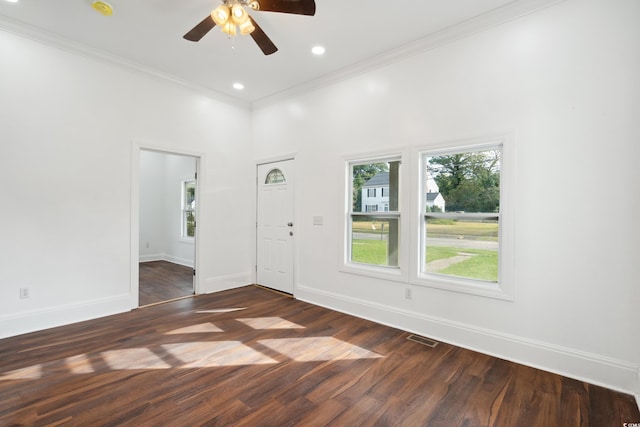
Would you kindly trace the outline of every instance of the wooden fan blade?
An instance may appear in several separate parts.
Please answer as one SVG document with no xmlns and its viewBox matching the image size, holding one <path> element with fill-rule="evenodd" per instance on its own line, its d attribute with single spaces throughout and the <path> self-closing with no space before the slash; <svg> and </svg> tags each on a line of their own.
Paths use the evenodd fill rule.
<svg viewBox="0 0 640 427">
<path fill-rule="evenodd" d="M 274 53 L 278 51 L 278 49 L 268 36 L 266 34 L 259 26 L 253 18 L 249 17 L 255 29 L 250 35 L 265 55 L 269 55 Z"/>
<path fill-rule="evenodd" d="M 315 15 L 316 7 L 314 0 L 257 0 L 259 8 L 255 10 L 296 14 L 307 15 L 311 16 Z"/>
<path fill-rule="evenodd" d="M 184 39 L 195 42 L 199 41 L 203 37 L 217 24 L 213 20 L 209 14 L 205 19 L 204 19 L 191 30 L 183 36 Z"/>
</svg>

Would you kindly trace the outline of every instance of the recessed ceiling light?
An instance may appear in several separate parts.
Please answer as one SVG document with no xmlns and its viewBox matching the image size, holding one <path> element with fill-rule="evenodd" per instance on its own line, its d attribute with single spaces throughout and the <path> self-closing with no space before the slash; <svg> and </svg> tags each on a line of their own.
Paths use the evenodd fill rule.
<svg viewBox="0 0 640 427">
<path fill-rule="evenodd" d="M 323 55 L 325 52 L 325 48 L 322 46 L 317 45 L 319 46 L 314 46 L 312 49 L 312 53 L 319 56 L 319 55 Z"/>
<path fill-rule="evenodd" d="M 113 9 L 111 5 L 105 2 L 101 1 L 95 1 L 92 3 L 92 7 L 97 11 L 104 16 L 111 16 L 113 13 Z"/>
<path fill-rule="evenodd" d="M 237 90 L 242 90 L 244 89 L 244 85 L 241 83 L 237 82 L 233 84 L 233 88 Z"/>
</svg>

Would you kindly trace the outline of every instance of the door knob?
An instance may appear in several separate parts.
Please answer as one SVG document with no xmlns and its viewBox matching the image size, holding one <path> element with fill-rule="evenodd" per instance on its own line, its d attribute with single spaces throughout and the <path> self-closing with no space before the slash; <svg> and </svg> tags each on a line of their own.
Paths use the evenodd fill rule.
<svg viewBox="0 0 640 427">
<path fill-rule="evenodd" d="M 291 223 L 290 221 L 287 225 L 290 227 L 294 226 L 293 225 L 292 221 Z"/>
</svg>

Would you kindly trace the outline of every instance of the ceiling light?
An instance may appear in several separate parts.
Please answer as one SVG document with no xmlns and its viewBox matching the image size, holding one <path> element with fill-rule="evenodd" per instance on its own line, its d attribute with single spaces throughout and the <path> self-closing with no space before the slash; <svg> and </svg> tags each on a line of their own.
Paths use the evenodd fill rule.
<svg viewBox="0 0 640 427">
<path fill-rule="evenodd" d="M 239 4 L 234 4 L 232 8 L 232 13 L 233 21 L 238 25 L 240 25 L 246 22 L 249 18 L 248 14 L 244 8 Z"/>
<path fill-rule="evenodd" d="M 235 36 L 236 34 L 236 27 L 234 23 L 230 20 L 223 24 L 221 29 L 222 31 L 230 36 Z"/>
<path fill-rule="evenodd" d="M 249 34 L 255 30 L 255 28 L 247 12 L 242 5 L 247 3 L 239 0 L 224 0 L 224 4 L 219 6 L 211 12 L 211 16 L 215 23 L 220 27 L 222 31 L 230 36 L 235 36 L 237 33 L 236 26 L 240 28 L 240 33 L 244 35 Z"/>
<path fill-rule="evenodd" d="M 319 56 L 324 54 L 325 52 L 325 48 L 322 46 L 314 46 L 312 49 L 312 53 Z"/>
<path fill-rule="evenodd" d="M 113 12 L 112 6 L 105 2 L 101 1 L 95 1 L 92 3 L 92 7 L 97 11 L 104 16 L 111 16 Z"/>
<path fill-rule="evenodd" d="M 219 6 L 211 12 L 211 16 L 214 21 L 217 25 L 222 26 L 226 23 L 229 18 L 230 14 L 230 10 L 225 4 Z"/>
<path fill-rule="evenodd" d="M 233 88 L 237 90 L 242 90 L 244 89 L 244 85 L 241 83 L 237 82 L 233 84 Z"/>
<path fill-rule="evenodd" d="M 240 32 L 242 35 L 246 35 L 252 33 L 255 29 L 250 19 L 247 19 L 244 23 L 239 25 Z"/>
</svg>

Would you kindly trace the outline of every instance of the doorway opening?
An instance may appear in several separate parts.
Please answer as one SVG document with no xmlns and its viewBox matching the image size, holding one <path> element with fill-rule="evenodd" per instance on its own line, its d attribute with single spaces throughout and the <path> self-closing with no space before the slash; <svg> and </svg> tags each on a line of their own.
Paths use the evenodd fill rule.
<svg viewBox="0 0 640 427">
<path fill-rule="evenodd" d="M 141 307 L 193 296 L 196 292 L 195 280 L 196 266 L 196 233 L 197 178 L 198 158 L 194 156 L 153 150 L 139 149 L 138 200 L 138 267 L 137 306 Z"/>
</svg>

